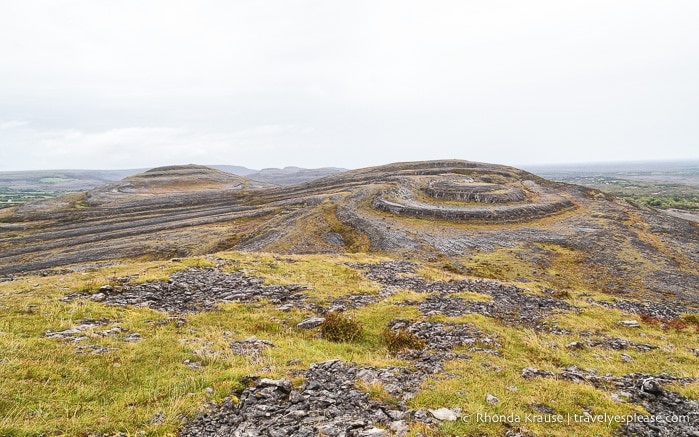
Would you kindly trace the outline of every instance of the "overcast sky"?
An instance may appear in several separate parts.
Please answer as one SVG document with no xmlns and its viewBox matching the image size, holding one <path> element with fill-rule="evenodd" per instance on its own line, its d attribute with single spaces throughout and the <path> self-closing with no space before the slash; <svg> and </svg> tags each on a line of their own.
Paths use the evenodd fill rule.
<svg viewBox="0 0 699 437">
<path fill-rule="evenodd" d="M 67 168 L 136 168 L 188 163 L 241 165 L 253 168 L 288 166 L 356 168 L 399 161 L 452 158 L 517 165 L 545 163 L 699 158 L 699 2 L 695 0 L 473 1 L 328 1 L 198 1 L 0 0 L 0 170 Z"/>
</svg>

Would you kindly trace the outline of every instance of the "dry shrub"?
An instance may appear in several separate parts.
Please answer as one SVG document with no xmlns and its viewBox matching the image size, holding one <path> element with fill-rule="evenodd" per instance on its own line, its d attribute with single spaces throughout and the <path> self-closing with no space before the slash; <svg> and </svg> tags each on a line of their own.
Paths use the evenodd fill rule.
<svg viewBox="0 0 699 437">
<path fill-rule="evenodd" d="M 678 319 L 673 319 L 666 322 L 666 326 L 669 328 L 672 328 L 678 331 L 679 331 L 683 330 L 688 327 L 688 325 L 683 319 L 677 318 Z"/>
<path fill-rule="evenodd" d="M 640 318 L 643 323 L 653 326 L 657 326 L 664 322 L 664 320 L 662 320 L 647 314 L 640 314 Z"/>
<path fill-rule="evenodd" d="M 395 331 L 388 328 L 384 330 L 382 337 L 390 353 L 394 354 L 401 351 L 409 349 L 422 349 L 426 344 L 414 334 L 406 330 L 399 330 Z"/>
<path fill-rule="evenodd" d="M 667 330 L 671 328 L 676 330 L 681 331 L 685 329 L 690 325 L 694 325 L 694 317 L 689 316 L 685 316 L 682 318 L 669 319 L 659 318 L 645 314 L 641 314 L 640 317 L 643 322 L 649 325 L 658 326 L 662 329 Z"/>
<path fill-rule="evenodd" d="M 682 319 L 688 324 L 693 327 L 696 333 L 699 334 L 699 314 L 685 314 Z"/>
<path fill-rule="evenodd" d="M 321 333 L 323 338 L 335 342 L 353 342 L 361 339 L 363 332 L 361 325 L 355 320 L 349 318 L 338 312 L 331 312 L 325 315 L 325 321 L 321 326 Z"/>
</svg>

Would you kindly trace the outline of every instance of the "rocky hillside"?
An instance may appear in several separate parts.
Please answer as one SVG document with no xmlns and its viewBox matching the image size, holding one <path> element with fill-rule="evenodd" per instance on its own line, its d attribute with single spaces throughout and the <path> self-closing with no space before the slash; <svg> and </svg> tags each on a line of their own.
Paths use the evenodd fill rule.
<svg viewBox="0 0 699 437">
<path fill-rule="evenodd" d="M 570 291 L 545 286 L 546 282 L 520 284 L 457 274 L 441 266 L 366 255 L 282 255 L 227 252 L 213 256 L 158 262 L 124 262 L 7 278 L 0 285 L 0 435 L 171 436 L 431 436 L 694 436 L 699 430 L 699 319 L 693 309 L 672 304 L 617 298 L 581 287 Z"/>
<path fill-rule="evenodd" d="M 341 173 L 305 183 L 277 188 L 211 169 L 195 167 L 156 169 L 86 193 L 82 196 L 30 204 L 0 217 L 0 273 L 8 274 L 89 262 L 139 256 L 153 259 L 205 254 L 221 250 L 267 251 L 287 254 L 369 252 L 426 261 L 438 260 L 457 272 L 505 280 L 527 281 L 546 280 L 559 287 L 569 288 L 579 284 L 601 291 L 699 303 L 699 232 L 696 224 L 653 212 L 591 189 L 549 181 L 510 167 L 462 161 L 436 161 L 396 164 Z"/>
<path fill-rule="evenodd" d="M 699 231 L 697 224 L 640 207 L 592 189 L 550 181 L 511 167 L 463 161 L 437 161 L 395 164 L 340 173 L 293 186 L 272 186 L 199 166 L 157 169 L 75 196 L 6 211 L 0 224 L 0 424 L 1 436 L 57 435 L 324 436 L 699 436 Z"/>
</svg>

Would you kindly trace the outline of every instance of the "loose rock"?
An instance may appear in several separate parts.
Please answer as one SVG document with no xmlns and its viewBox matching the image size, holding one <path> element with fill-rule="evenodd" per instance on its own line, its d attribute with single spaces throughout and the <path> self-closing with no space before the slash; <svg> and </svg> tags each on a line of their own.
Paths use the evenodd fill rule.
<svg viewBox="0 0 699 437">
<path fill-rule="evenodd" d="M 439 408 L 441 409 L 432 410 L 432 409 L 428 410 L 436 419 L 446 421 L 455 421 L 458 419 L 459 415 L 451 409 L 445 408 Z"/>
<path fill-rule="evenodd" d="M 624 320 L 617 322 L 617 325 L 636 328 L 640 327 L 640 325 L 638 321 L 634 320 Z"/>
<path fill-rule="evenodd" d="M 664 374 L 655 375 L 641 374 L 628 374 L 620 377 L 610 376 L 602 376 L 573 367 L 569 367 L 558 373 L 529 368 L 523 369 L 521 376 L 525 378 L 538 377 L 557 378 L 579 383 L 588 383 L 601 390 L 617 389 L 622 391 L 609 396 L 617 402 L 629 402 L 643 406 L 654 418 L 654 422 L 648 421 L 639 421 L 626 424 L 619 431 L 620 435 L 627 436 L 659 437 L 664 436 L 691 436 L 699 432 L 699 402 L 688 399 L 675 392 L 665 389 L 663 385 L 672 383 L 684 385 L 698 380 L 693 378 L 679 378 Z M 673 421 L 669 418 L 683 416 L 687 417 L 688 421 Z"/>
<path fill-rule="evenodd" d="M 311 317 L 302 321 L 296 325 L 297 328 L 304 329 L 311 329 L 316 327 L 319 326 L 325 322 L 325 318 L 321 317 Z"/>
<path fill-rule="evenodd" d="M 235 403 L 228 397 L 219 405 L 212 405 L 208 411 L 200 413 L 197 417 L 185 425 L 179 433 L 181 437 L 218 435 L 247 436 L 300 436 L 315 437 L 320 433 L 330 436 L 388 436 L 387 431 L 378 426 L 388 426 L 396 420 L 391 416 L 400 416 L 401 411 L 390 405 L 371 400 L 368 394 L 356 388 L 354 384 L 360 369 L 336 360 L 313 364 L 305 374 L 304 384 L 297 388 L 292 387 L 291 382 L 285 379 L 277 380 L 263 379 L 238 394 L 239 402 Z"/>
</svg>

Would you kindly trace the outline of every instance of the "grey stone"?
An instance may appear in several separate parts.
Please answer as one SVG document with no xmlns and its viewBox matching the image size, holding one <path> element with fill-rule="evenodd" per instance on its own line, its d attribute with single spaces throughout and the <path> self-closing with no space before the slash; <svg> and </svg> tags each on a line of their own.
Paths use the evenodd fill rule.
<svg viewBox="0 0 699 437">
<path fill-rule="evenodd" d="M 135 342 L 143 340 L 140 333 L 132 333 L 127 335 L 123 338 L 124 341 L 129 342 Z"/>
<path fill-rule="evenodd" d="M 103 303 L 119 306 L 140 306 L 162 311 L 182 314 L 213 310 L 216 304 L 222 302 L 255 302 L 265 298 L 277 305 L 291 304 L 301 306 L 305 296 L 301 292 L 305 290 L 304 286 L 293 284 L 283 286 L 277 285 L 265 285 L 263 278 L 249 276 L 241 272 L 226 273 L 214 268 L 191 268 L 173 273 L 168 281 L 133 284 L 127 281 L 117 290 L 100 291 L 104 296 Z M 63 300 L 70 301 L 77 299 L 95 299 L 88 292 L 79 292 L 67 295 Z"/>
<path fill-rule="evenodd" d="M 407 435 L 410 429 L 407 423 L 403 420 L 398 420 L 390 423 L 389 428 L 393 433 L 394 437 L 403 437 Z"/>
<path fill-rule="evenodd" d="M 316 437 L 320 432 L 328 436 L 389 436 L 388 431 L 380 428 L 403 420 L 405 405 L 394 406 L 371 400 L 368 393 L 358 390 L 354 385 L 360 368 L 355 365 L 349 365 L 337 360 L 314 364 L 304 373 L 304 383 L 295 389 L 287 379 L 262 379 L 235 395 L 240 400 L 236 404 L 228 397 L 219 405 L 212 405 L 184 426 L 179 433 L 180 437 L 198 437 L 205 435 L 259 436 L 264 435 L 290 437 Z M 389 378 L 392 370 L 371 368 L 381 380 Z"/>
<path fill-rule="evenodd" d="M 578 350 L 583 349 L 586 347 L 585 346 L 582 342 L 574 341 L 565 345 L 567 349 Z"/>
<path fill-rule="evenodd" d="M 359 432 L 357 435 L 359 437 L 388 437 L 389 434 L 386 430 L 377 428 L 372 428 L 367 430 Z"/>
<path fill-rule="evenodd" d="M 488 393 L 487 395 L 486 393 L 486 403 L 490 404 L 491 405 L 495 405 L 500 402 L 499 398 L 498 398 L 493 395 Z"/>
<path fill-rule="evenodd" d="M 447 408 L 440 408 L 435 410 L 431 409 L 428 410 L 436 419 L 446 421 L 455 421 L 458 419 L 459 415 L 452 410 Z"/>
<path fill-rule="evenodd" d="M 622 361 L 626 363 L 630 363 L 636 361 L 629 355 L 625 354 L 621 354 L 620 356 Z"/>
<path fill-rule="evenodd" d="M 613 393 L 609 395 L 609 396 L 611 400 L 617 403 L 626 403 L 627 401 L 617 393 Z"/>
<path fill-rule="evenodd" d="M 640 327 L 640 323 L 638 321 L 634 320 L 624 320 L 617 322 L 617 325 L 628 327 L 632 327 L 636 328 Z"/>
<path fill-rule="evenodd" d="M 325 318 L 321 317 L 311 317 L 304 320 L 297 324 L 297 328 L 304 329 L 311 329 L 321 325 L 321 324 L 325 322 Z"/>
</svg>

